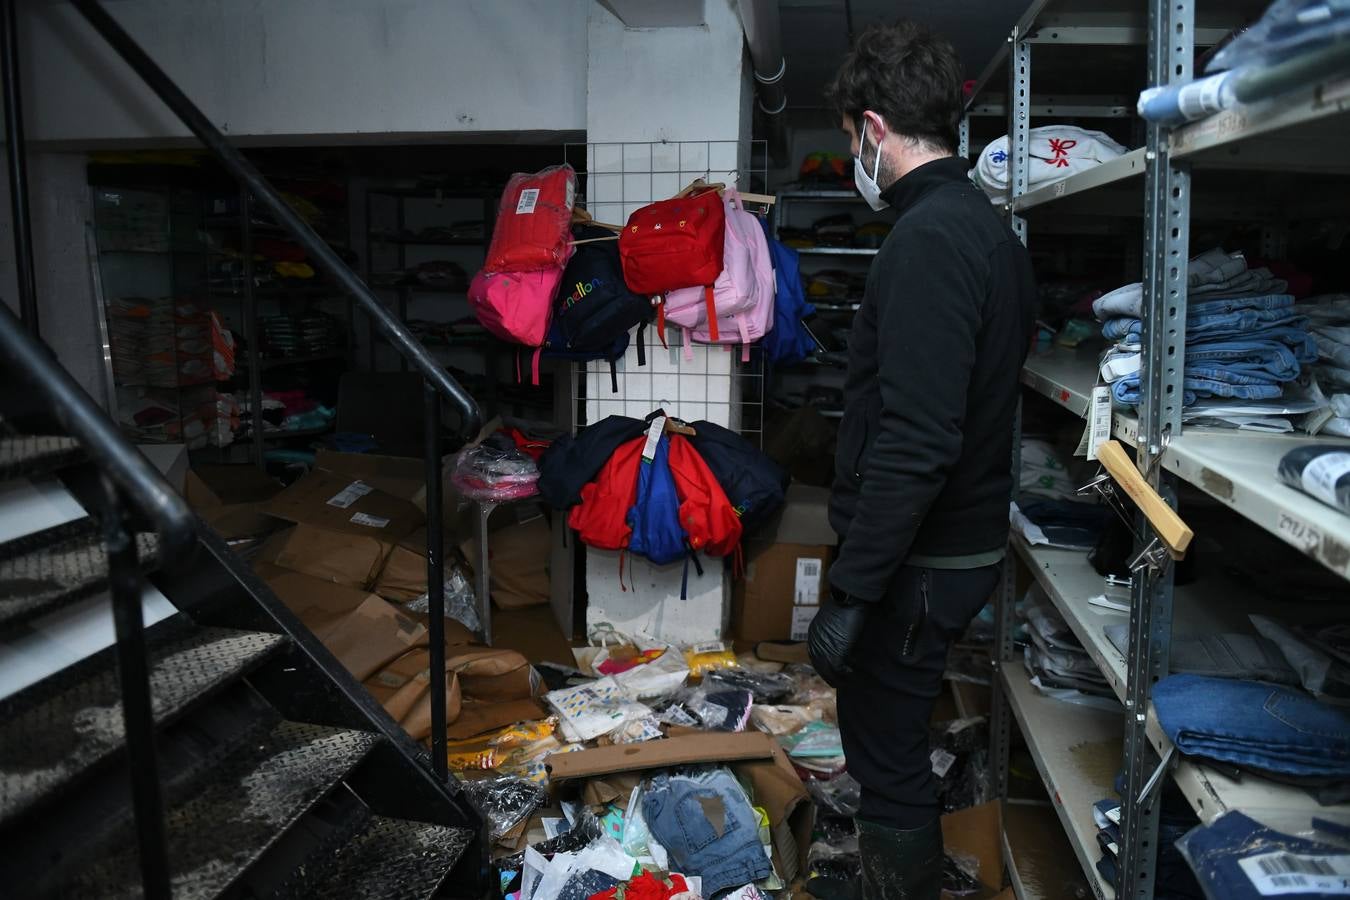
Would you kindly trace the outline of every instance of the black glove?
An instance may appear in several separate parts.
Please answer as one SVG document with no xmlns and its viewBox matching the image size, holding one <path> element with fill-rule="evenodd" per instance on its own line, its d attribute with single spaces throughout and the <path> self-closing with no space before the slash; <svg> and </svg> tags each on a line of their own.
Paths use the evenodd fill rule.
<svg viewBox="0 0 1350 900">
<path fill-rule="evenodd" d="M 837 688 L 852 671 L 849 659 L 862 634 L 870 607 L 865 603 L 853 600 L 845 593 L 834 590 L 829 601 L 822 605 L 810 626 L 808 636 L 808 650 L 813 666 L 827 683 Z"/>
</svg>

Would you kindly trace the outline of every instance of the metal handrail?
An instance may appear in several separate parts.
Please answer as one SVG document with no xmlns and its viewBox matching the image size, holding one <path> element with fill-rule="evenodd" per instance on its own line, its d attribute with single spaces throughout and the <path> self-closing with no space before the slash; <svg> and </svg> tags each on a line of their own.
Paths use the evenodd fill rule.
<svg viewBox="0 0 1350 900">
<path fill-rule="evenodd" d="M 441 400 L 448 400 L 458 409 L 460 437 L 470 439 L 479 432 L 483 420 L 480 408 L 463 387 L 444 370 L 404 324 L 389 312 L 360 277 L 296 214 L 253 164 L 246 159 L 96 0 L 72 0 L 73 5 L 158 97 L 191 130 L 225 169 L 238 181 L 242 189 L 264 207 L 301 246 L 310 260 L 337 282 L 371 318 L 383 335 L 423 376 L 425 405 L 424 420 L 425 439 L 429 646 L 431 680 L 432 770 L 441 781 L 448 779 L 446 701 L 444 630 L 444 567 L 442 541 L 442 477 L 440 447 Z"/>
<path fill-rule="evenodd" d="M 360 277 L 342 259 L 288 204 L 251 162 L 244 157 L 96 0 L 71 0 L 75 7 L 98 33 L 224 166 L 301 246 L 312 263 L 336 281 L 372 319 L 380 331 L 440 395 L 453 404 L 460 414 L 459 434 L 466 439 L 477 434 L 483 421 L 480 408 L 466 390 L 441 366 L 405 325 L 390 313 Z"/>
<path fill-rule="evenodd" d="M 195 517 L 184 499 L 178 494 L 155 467 L 124 435 L 119 428 L 60 364 L 45 345 L 28 333 L 20 319 L 4 303 L 0 303 L 0 360 L 17 377 L 27 382 L 41 400 L 40 407 L 50 412 L 66 433 L 78 442 L 94 464 L 114 483 L 123 501 L 143 515 L 159 535 L 161 558 L 175 564 L 188 561 L 196 545 Z"/>
</svg>

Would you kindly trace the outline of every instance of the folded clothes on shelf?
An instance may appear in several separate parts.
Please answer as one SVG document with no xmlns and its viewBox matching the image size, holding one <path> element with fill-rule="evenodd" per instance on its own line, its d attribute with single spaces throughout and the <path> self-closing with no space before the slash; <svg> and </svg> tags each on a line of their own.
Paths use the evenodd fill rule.
<svg viewBox="0 0 1350 900">
<path fill-rule="evenodd" d="M 1350 652 L 1343 658 L 1334 647 L 1326 644 L 1323 633 L 1334 639 L 1337 635 L 1350 630 L 1350 626 L 1340 625 L 1340 632 L 1327 628 L 1319 630 L 1287 625 L 1271 617 L 1252 614 L 1249 618 L 1256 630 L 1279 649 L 1305 689 L 1324 702 L 1350 707 Z"/>
<path fill-rule="evenodd" d="M 1064 125 L 1049 125 L 1030 129 L 1028 150 L 1029 156 L 1028 189 L 1034 189 L 1094 167 L 1123 155 L 1127 149 L 1102 132 Z M 1009 192 L 1008 160 L 1010 143 L 1006 135 L 989 143 L 981 153 L 978 161 L 971 171 L 971 179 L 988 194 L 993 202 L 1006 202 Z"/>
<path fill-rule="evenodd" d="M 1097 503 L 1024 497 L 1014 504 L 1013 523 L 1030 544 L 1073 549 L 1090 549 L 1096 545 L 1112 512 L 1108 507 Z M 1017 512 L 1026 520 L 1025 524 L 1018 521 Z"/>
<path fill-rule="evenodd" d="M 1233 633 L 1221 633 L 1181 637 L 1174 635 L 1171 641 L 1169 655 L 1171 672 L 1226 678 L 1243 678 L 1296 686 L 1299 682 L 1298 676 L 1277 644 L 1265 638 Z M 1123 655 L 1128 655 L 1128 625 L 1122 623 L 1105 626 L 1104 633 L 1113 646 Z"/>
<path fill-rule="evenodd" d="M 1152 699 L 1162 729 L 1182 754 L 1279 775 L 1305 778 L 1350 779 L 1350 712 L 1321 702 L 1300 691 L 1260 682 L 1179 674 L 1162 679 L 1153 688 Z"/>
</svg>

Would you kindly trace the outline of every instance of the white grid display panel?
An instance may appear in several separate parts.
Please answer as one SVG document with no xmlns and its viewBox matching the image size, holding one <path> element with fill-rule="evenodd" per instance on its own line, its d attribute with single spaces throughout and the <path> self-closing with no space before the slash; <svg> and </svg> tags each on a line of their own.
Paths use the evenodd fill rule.
<svg viewBox="0 0 1350 900">
<path fill-rule="evenodd" d="M 609 363 L 592 362 L 579 367 L 574 380 L 573 427 L 577 427 L 616 414 L 642 418 L 658 407 L 684 420 L 707 420 L 761 440 L 763 415 L 763 367 L 761 351 L 753 347 L 748 362 L 742 362 L 740 345 L 692 344 L 686 359 L 681 328 L 667 326 L 668 348 L 661 345 L 653 323 L 646 331 L 646 366 L 637 365 L 636 335 L 625 356 L 617 362 L 619 392 L 613 393 Z M 696 179 L 733 185 L 744 191 L 763 192 L 767 178 L 767 146 L 765 142 L 706 141 L 688 141 L 566 144 L 564 156 L 578 168 L 579 201 L 597 221 L 622 224 L 635 210 L 652 202 L 673 196 Z"/>
</svg>

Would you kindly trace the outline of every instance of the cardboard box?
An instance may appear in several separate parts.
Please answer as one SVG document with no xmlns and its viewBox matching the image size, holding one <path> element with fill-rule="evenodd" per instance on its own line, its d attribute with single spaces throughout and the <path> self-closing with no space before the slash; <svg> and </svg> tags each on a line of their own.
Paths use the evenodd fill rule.
<svg viewBox="0 0 1350 900">
<path fill-rule="evenodd" d="M 975 895 L 976 900 L 1003 900 L 1005 894 L 1001 893 L 1004 871 L 1001 801 L 995 800 L 981 805 L 942 815 L 942 830 L 946 849 L 975 857 L 979 862 L 978 879 L 983 889 Z"/>
<path fill-rule="evenodd" d="M 734 733 L 700 732 L 636 744 L 616 745 L 552 756 L 547 764 L 554 784 L 605 775 L 695 764 L 727 763 L 751 789 L 756 805 L 763 807 L 769 816 L 774 852 L 774 864 L 783 880 L 790 883 L 805 870 L 813 819 L 813 804 L 783 749 L 772 736 L 757 732 Z"/>
<path fill-rule="evenodd" d="M 257 556 L 257 562 L 286 568 L 330 583 L 364 590 L 377 580 L 392 546 L 373 537 L 340 533 L 309 525 L 297 525 L 273 535 L 264 543 Z"/>
<path fill-rule="evenodd" d="M 736 586 L 734 593 L 733 631 L 742 641 L 804 640 L 810 623 L 829 589 L 827 574 L 836 539 L 828 523 L 828 489 L 794 484 L 789 488 L 784 506 L 778 517 L 747 543 L 747 560 L 744 577 Z"/>
<path fill-rule="evenodd" d="M 284 490 L 265 505 L 264 511 L 273 516 L 299 524 L 311 525 L 333 532 L 360 537 L 370 537 L 385 543 L 391 549 L 395 543 L 425 523 L 423 513 L 410 501 L 393 495 L 361 480 L 348 475 L 316 469 Z"/>
<path fill-rule="evenodd" d="M 427 593 L 427 559 L 426 555 L 427 537 L 425 528 L 419 528 L 400 540 L 390 552 L 377 581 L 373 588 L 379 595 L 391 600 L 405 602 L 416 599 Z M 446 556 L 448 566 L 451 560 Z"/>
<path fill-rule="evenodd" d="M 506 526 L 490 531 L 488 538 L 490 573 L 490 593 L 493 601 L 504 610 L 547 604 L 552 593 L 549 568 L 552 533 L 543 515 L 537 515 L 521 523 L 512 522 Z M 477 541 L 471 538 L 461 544 L 460 549 L 471 566 L 477 571 L 479 560 Z"/>
<path fill-rule="evenodd" d="M 385 456 L 373 454 L 344 453 L 320 448 L 316 453 L 315 468 L 347 476 L 354 480 L 359 480 L 395 497 L 411 502 L 423 493 L 425 478 L 425 463 L 419 458 Z"/>
<path fill-rule="evenodd" d="M 262 512 L 262 505 L 281 490 L 281 485 L 252 465 L 198 466 L 184 475 L 184 495 L 190 507 L 221 536 L 228 541 L 265 535 L 281 526 L 278 521 Z"/>
<path fill-rule="evenodd" d="M 372 594 L 338 586 L 298 573 L 267 566 L 258 572 L 277 595 L 358 680 L 364 680 L 417 645 L 426 646 L 427 628 L 386 601 Z"/>
</svg>

